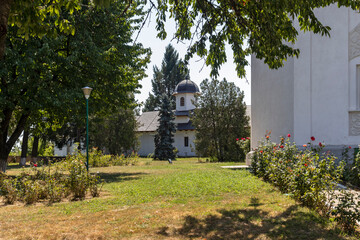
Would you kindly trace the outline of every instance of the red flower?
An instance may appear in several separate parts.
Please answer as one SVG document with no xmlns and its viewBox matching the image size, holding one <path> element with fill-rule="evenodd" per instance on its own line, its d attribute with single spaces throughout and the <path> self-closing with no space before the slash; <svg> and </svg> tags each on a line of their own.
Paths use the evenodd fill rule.
<svg viewBox="0 0 360 240">
<path fill-rule="evenodd" d="M 290 138 L 291 136 L 291 134 L 288 134 L 287 137 Z"/>
<path fill-rule="evenodd" d="M 246 137 L 247 140 L 250 140 L 250 137 Z"/>
<path fill-rule="evenodd" d="M 351 149 L 351 146 L 349 146 L 349 149 Z"/>
<path fill-rule="evenodd" d="M 283 144 L 282 146 L 281 144 L 280 148 L 284 148 Z"/>
<path fill-rule="evenodd" d="M 305 162 L 304 166 L 307 167 L 308 166 Z"/>
<path fill-rule="evenodd" d="M 322 147 L 323 146 L 321 142 L 319 142 L 319 146 Z"/>
<path fill-rule="evenodd" d="M 241 140 L 245 141 L 246 139 L 245 138 L 241 138 Z"/>
<path fill-rule="evenodd" d="M 312 141 L 315 141 L 315 137 L 313 135 L 311 138 Z"/>
<path fill-rule="evenodd" d="M 307 144 L 304 144 L 303 147 L 307 147 Z"/>
<path fill-rule="evenodd" d="M 39 165 L 35 164 L 32 166 L 36 167 Z"/>
<path fill-rule="evenodd" d="M 236 138 L 236 141 L 239 141 L 239 138 Z"/>
<path fill-rule="evenodd" d="M 266 139 L 269 139 L 269 135 L 268 136 L 267 134 Z"/>
<path fill-rule="evenodd" d="M 262 149 L 260 152 L 261 153 L 263 153 Z"/>
</svg>

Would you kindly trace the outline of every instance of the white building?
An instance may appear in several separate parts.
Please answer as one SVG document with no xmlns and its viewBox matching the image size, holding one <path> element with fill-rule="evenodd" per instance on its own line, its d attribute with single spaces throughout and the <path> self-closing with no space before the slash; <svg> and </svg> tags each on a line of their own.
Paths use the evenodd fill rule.
<svg viewBox="0 0 360 240">
<path fill-rule="evenodd" d="M 179 157 L 196 156 L 194 143 L 195 137 L 195 129 L 190 120 L 190 112 L 195 109 L 193 102 L 195 99 L 195 95 L 200 93 L 199 88 L 192 80 L 182 80 L 176 87 L 174 93 L 176 100 L 175 121 L 177 131 L 174 135 L 174 147 L 177 148 Z M 137 120 L 139 124 L 139 128 L 138 128 L 140 147 L 138 153 L 141 156 L 147 156 L 154 153 L 155 148 L 154 141 L 154 137 L 159 124 L 159 111 L 153 111 L 151 112 L 144 112 Z"/>
<path fill-rule="evenodd" d="M 290 132 L 293 141 L 300 145 L 306 144 L 313 135 L 316 139 L 316 143 L 323 142 L 327 145 L 327 149 L 339 149 L 345 145 L 356 146 L 360 143 L 360 14 L 348 8 L 339 8 L 334 5 L 329 7 L 315 10 L 316 15 L 323 24 L 331 27 L 331 37 L 325 37 L 308 32 L 299 34 L 295 47 L 300 49 L 300 56 L 296 59 L 288 59 L 284 67 L 278 70 L 271 70 L 261 61 L 252 56 L 251 65 L 251 100 L 252 104 L 251 121 L 251 143 L 253 148 L 257 146 L 259 140 L 264 137 L 266 131 L 271 131 L 272 140 L 278 140 L 278 136 L 286 136 Z"/>
</svg>

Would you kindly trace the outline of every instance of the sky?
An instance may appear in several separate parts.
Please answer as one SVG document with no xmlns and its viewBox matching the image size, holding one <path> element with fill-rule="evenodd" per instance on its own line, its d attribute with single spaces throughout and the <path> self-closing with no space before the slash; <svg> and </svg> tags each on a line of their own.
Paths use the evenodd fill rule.
<svg viewBox="0 0 360 240">
<path fill-rule="evenodd" d="M 176 39 L 172 39 L 174 33 L 175 25 L 174 21 L 167 21 L 165 27 L 167 33 L 167 37 L 164 41 L 156 37 L 157 32 L 155 28 L 156 22 L 155 15 L 153 14 L 146 25 L 142 29 L 136 41 L 142 43 L 144 47 L 151 48 L 152 52 L 151 60 L 148 65 L 146 73 L 149 76 L 145 78 L 139 83 L 142 85 L 141 93 L 135 96 L 139 102 L 145 102 L 151 90 L 151 80 L 153 76 L 153 66 L 161 67 L 161 63 L 164 55 L 166 46 L 171 43 L 178 53 L 180 58 L 183 60 L 190 42 L 184 42 L 178 43 Z M 241 79 L 237 76 L 234 63 L 233 62 L 231 46 L 226 46 L 227 59 L 227 63 L 223 64 L 219 72 L 219 80 L 226 78 L 228 82 L 234 82 L 236 86 L 240 88 L 240 90 L 244 91 L 245 96 L 244 100 L 247 105 L 251 105 L 251 93 L 250 89 L 251 83 L 251 77 L 250 66 L 246 67 L 246 79 Z M 199 86 L 202 81 L 207 78 L 210 79 L 210 68 L 205 65 L 203 60 L 201 60 L 196 54 L 190 61 L 188 66 L 190 70 L 190 80 L 194 81 Z M 248 59 L 250 63 L 250 56 Z"/>
</svg>

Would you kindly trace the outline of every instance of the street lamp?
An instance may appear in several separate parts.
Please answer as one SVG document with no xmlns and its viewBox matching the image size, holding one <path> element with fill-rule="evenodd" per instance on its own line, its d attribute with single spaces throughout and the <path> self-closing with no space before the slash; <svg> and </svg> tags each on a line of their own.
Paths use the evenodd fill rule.
<svg viewBox="0 0 360 240">
<path fill-rule="evenodd" d="M 89 158 L 88 149 L 89 144 L 88 129 L 88 114 L 89 110 L 88 104 L 88 100 L 90 96 L 90 94 L 92 90 L 93 89 L 89 87 L 85 87 L 81 89 L 83 90 L 86 100 L 86 167 L 88 172 L 89 170 Z"/>
</svg>

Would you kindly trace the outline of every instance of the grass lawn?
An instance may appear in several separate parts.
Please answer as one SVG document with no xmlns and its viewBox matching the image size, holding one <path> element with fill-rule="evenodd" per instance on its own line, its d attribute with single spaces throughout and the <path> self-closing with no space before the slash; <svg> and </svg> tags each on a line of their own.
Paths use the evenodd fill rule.
<svg viewBox="0 0 360 240">
<path fill-rule="evenodd" d="M 137 166 L 93 168 L 91 172 L 98 172 L 106 182 L 101 197 L 75 202 L 63 202 L 50 206 L 40 203 L 28 206 L 18 203 L 14 205 L 8 205 L 0 204 L 0 239 L 203 239 L 338 239 L 358 239 L 341 235 L 333 224 L 323 219 L 313 212 L 296 204 L 293 200 L 282 194 L 270 185 L 253 176 L 246 170 L 221 169 L 221 165 L 231 165 L 231 163 L 199 163 L 197 159 L 179 159 L 171 165 L 166 162 L 152 161 L 148 159 L 142 159 Z M 12 168 L 7 174 L 17 174 L 20 169 Z"/>
</svg>

